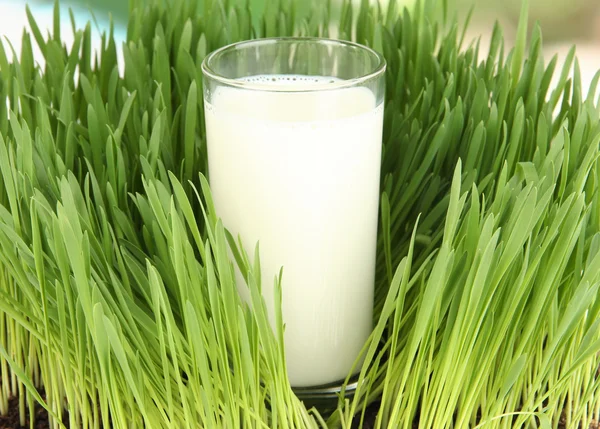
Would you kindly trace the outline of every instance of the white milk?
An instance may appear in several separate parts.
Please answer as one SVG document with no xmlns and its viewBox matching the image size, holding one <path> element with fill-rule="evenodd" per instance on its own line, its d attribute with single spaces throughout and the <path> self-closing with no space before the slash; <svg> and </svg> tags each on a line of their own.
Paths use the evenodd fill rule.
<svg viewBox="0 0 600 429">
<path fill-rule="evenodd" d="M 217 213 L 234 237 L 241 236 L 247 253 L 252 256 L 256 242 L 260 241 L 263 292 L 271 320 L 274 321 L 273 300 L 273 280 L 283 265 L 282 302 L 285 330 L 285 349 L 288 374 L 293 387 L 312 386 L 333 382 L 345 378 L 372 329 L 373 290 L 379 191 L 383 105 L 376 106 L 374 94 L 366 88 L 350 88 L 311 92 L 293 92 L 300 90 L 324 88 L 334 78 L 287 76 L 260 76 L 244 79 L 265 88 L 278 86 L 278 92 L 219 87 L 206 106 L 206 124 L 208 141 L 209 177 Z M 239 272 L 237 279 L 240 292 L 246 300 L 250 296 Z"/>
</svg>

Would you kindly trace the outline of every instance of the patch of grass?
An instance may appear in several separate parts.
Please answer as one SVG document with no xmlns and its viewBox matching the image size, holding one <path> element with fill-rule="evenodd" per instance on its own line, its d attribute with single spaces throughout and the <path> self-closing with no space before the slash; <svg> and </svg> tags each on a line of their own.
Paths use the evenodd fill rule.
<svg viewBox="0 0 600 429">
<path fill-rule="evenodd" d="M 375 427 L 421 428 L 484 427 L 556 427 L 562 418 L 569 428 L 587 427 L 599 410 L 600 285 L 599 104 L 595 98 L 598 76 L 589 97 L 582 95 L 577 62 L 571 55 L 561 72 L 541 59 L 541 33 L 534 31 L 527 54 L 523 29 L 516 49 L 505 55 L 500 27 L 495 29 L 487 60 L 478 64 L 479 44 L 460 50 L 461 29 L 455 22 L 436 23 L 427 16 L 435 1 L 423 1 L 410 13 L 391 1 L 387 8 L 343 3 L 338 34 L 383 51 L 388 63 L 374 331 L 364 349 L 358 390 L 353 400 L 343 400 L 326 422 L 316 410 L 308 410 L 294 395 L 285 374 L 281 323 L 272 331 L 259 291 L 260 269 L 241 253 L 241 269 L 249 280 L 254 312 L 240 303 L 227 251 L 230 243 L 212 204 L 207 180 L 200 63 L 208 52 L 229 42 L 263 36 L 327 35 L 331 17 L 326 3 L 289 17 L 296 0 L 267 1 L 263 14 L 254 20 L 247 5 L 217 0 L 198 3 L 181 1 L 131 1 L 123 76 L 117 66 L 117 48 L 111 34 L 106 34 L 98 56 L 91 49 L 91 26 L 77 30 L 72 47 L 63 45 L 57 13 L 54 33 L 45 38 L 32 22 L 32 33 L 24 35 L 21 53 L 0 52 L 0 412 L 6 413 L 10 396 L 18 395 L 22 420 L 38 401 L 48 409 L 55 427 L 61 427 L 66 406 L 70 427 L 167 428 L 215 427 L 346 427 L 374 401 L 380 404 Z M 46 59 L 42 70 L 33 61 L 32 44 L 37 43 Z M 549 85 L 554 73 L 561 74 L 556 88 Z M 45 401 L 37 392 L 45 387 Z"/>
</svg>

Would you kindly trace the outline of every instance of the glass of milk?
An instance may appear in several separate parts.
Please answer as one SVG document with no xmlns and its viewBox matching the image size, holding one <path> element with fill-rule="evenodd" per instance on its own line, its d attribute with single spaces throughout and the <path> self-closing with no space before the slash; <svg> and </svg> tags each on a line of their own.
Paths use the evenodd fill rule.
<svg viewBox="0 0 600 429">
<path fill-rule="evenodd" d="M 272 323 L 274 318 L 274 280 L 282 268 L 282 307 L 287 372 L 292 386 L 298 388 L 330 385 L 347 378 L 372 329 L 372 319 L 385 77 L 385 59 L 370 48 L 349 42 L 312 38 L 276 38 L 242 42 L 219 49 L 208 56 L 202 64 L 210 184 L 217 214 L 234 237 L 240 237 L 246 252 L 251 255 L 259 242 L 263 294 Z M 237 282 L 240 295 L 249 302 L 248 287 L 238 270 Z"/>
</svg>

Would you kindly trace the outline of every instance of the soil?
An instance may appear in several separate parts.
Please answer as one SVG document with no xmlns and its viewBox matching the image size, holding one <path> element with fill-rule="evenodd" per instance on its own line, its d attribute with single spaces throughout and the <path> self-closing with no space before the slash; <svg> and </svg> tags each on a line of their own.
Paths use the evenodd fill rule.
<svg viewBox="0 0 600 429">
<path fill-rule="evenodd" d="M 13 397 L 9 401 L 9 413 L 5 416 L 0 416 L 0 428 L 20 429 L 23 428 L 29 429 L 30 425 L 29 416 L 27 416 L 26 422 L 26 426 L 24 427 L 20 425 L 19 406 L 18 398 Z M 34 429 L 45 429 L 49 428 L 48 415 L 47 411 L 36 403 L 35 410 L 35 422 Z"/>
<path fill-rule="evenodd" d="M 367 407 L 365 411 L 365 415 L 362 426 L 359 426 L 361 417 L 360 414 L 354 417 L 354 420 L 352 424 L 351 429 L 375 429 L 375 421 L 380 404 L 379 402 L 375 402 Z"/>
<path fill-rule="evenodd" d="M 19 406 L 17 397 L 9 399 L 9 413 L 5 416 L 0 416 L 0 429 L 29 429 L 29 415 L 27 417 L 25 426 L 21 426 L 19 420 Z M 375 403 L 367 407 L 362 426 L 359 426 L 360 422 L 360 415 L 355 418 L 351 428 L 354 429 L 374 429 L 377 412 L 380 403 Z M 36 404 L 35 409 L 35 420 L 34 429 L 50 429 L 47 411 L 40 406 Z M 588 429 L 600 429 L 600 423 L 594 420 Z M 565 425 L 562 421 L 556 429 L 564 429 Z M 63 420 L 68 428 L 68 417 L 64 416 Z M 412 428 L 417 428 L 416 422 Z"/>
<path fill-rule="evenodd" d="M 26 417 L 25 426 L 20 426 L 19 405 L 19 401 L 17 397 L 14 397 L 9 399 L 7 415 L 0 415 L 0 429 L 30 429 L 30 421 L 29 410 L 26 404 Z M 43 407 L 36 403 L 34 410 L 34 429 L 48 429 L 51 427 L 49 423 L 49 416 L 47 411 Z M 69 429 L 69 422 L 68 413 L 65 411 L 63 415 L 63 421 L 67 429 Z M 45 391 L 42 389 L 37 391 L 41 397 L 45 399 Z"/>
</svg>

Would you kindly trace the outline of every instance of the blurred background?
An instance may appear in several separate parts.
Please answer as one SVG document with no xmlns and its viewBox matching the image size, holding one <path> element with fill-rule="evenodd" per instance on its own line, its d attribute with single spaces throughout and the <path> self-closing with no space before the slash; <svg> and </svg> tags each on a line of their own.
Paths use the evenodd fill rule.
<svg viewBox="0 0 600 429">
<path fill-rule="evenodd" d="M 600 0 L 529 0 L 530 10 L 530 27 L 536 21 L 540 23 L 544 38 L 544 54 L 547 62 L 555 53 L 561 59 L 565 57 L 570 47 L 575 43 L 581 68 L 583 89 L 587 88 L 594 75 L 600 68 Z M 496 21 L 501 24 L 508 45 L 514 40 L 522 0 L 448 0 L 449 12 L 464 19 L 472 8 L 473 12 L 467 42 L 481 37 L 483 56 L 489 43 L 493 26 Z M 89 20 L 94 20 L 96 29 L 95 34 L 99 44 L 101 31 L 108 29 L 111 17 L 115 24 L 115 36 L 118 42 L 125 40 L 128 9 L 128 0 L 61 0 L 62 24 L 66 29 L 62 32 L 67 41 L 70 31 L 70 23 L 68 17 L 69 7 L 73 10 L 78 25 L 82 26 Z M 23 28 L 28 24 L 24 5 L 28 3 L 42 31 L 52 27 L 53 0 L 0 0 L 0 34 L 19 52 Z M 259 14 L 266 0 L 250 0 L 253 10 Z M 396 0 L 411 9 L 415 0 Z M 333 0 L 333 6 L 341 4 L 341 0 Z M 311 0 L 302 3 L 310 8 Z M 378 0 L 384 4 L 389 0 Z"/>
</svg>

